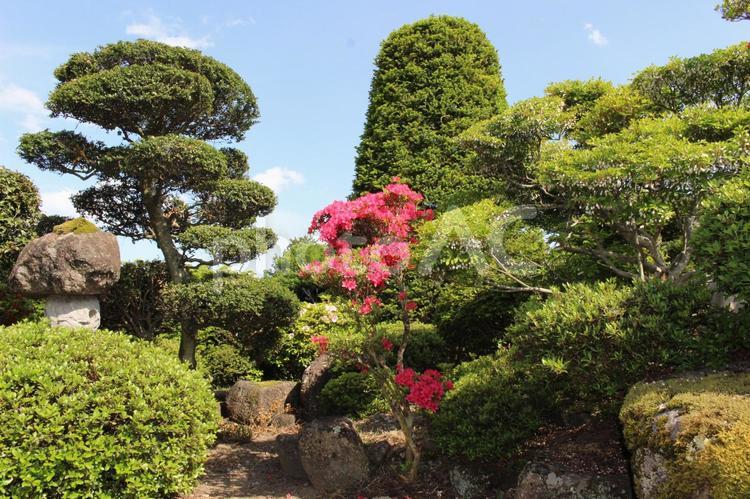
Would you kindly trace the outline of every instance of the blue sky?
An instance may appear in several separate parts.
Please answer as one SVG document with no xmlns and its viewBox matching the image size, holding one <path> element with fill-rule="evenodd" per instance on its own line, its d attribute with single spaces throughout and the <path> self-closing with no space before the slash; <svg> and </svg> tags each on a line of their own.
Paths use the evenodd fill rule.
<svg viewBox="0 0 750 499">
<path fill-rule="evenodd" d="M 266 221 L 283 240 L 303 234 L 313 212 L 333 200 L 346 197 L 350 191 L 356 146 L 363 127 L 373 63 L 381 41 L 395 28 L 433 14 L 457 15 L 478 23 L 498 50 L 510 102 L 541 94 L 546 84 L 555 81 L 599 76 L 617 83 L 625 83 L 635 71 L 652 63 L 664 63 L 671 55 L 690 56 L 750 38 L 750 23 L 727 23 L 712 9 L 718 0 L 634 0 L 418 1 L 225 1 L 221 2 L 175 1 L 113 2 L 68 0 L 64 2 L 4 2 L 0 20 L 0 164 L 29 175 L 41 190 L 45 212 L 73 215 L 68 197 L 83 185 L 77 179 L 42 172 L 23 162 L 14 152 L 21 132 L 71 127 L 76 123 L 49 119 L 42 105 L 55 82 L 51 72 L 73 52 L 92 50 L 99 45 L 123 39 L 148 38 L 199 49 L 232 67 L 251 85 L 260 103 L 261 120 L 238 146 L 250 155 L 251 175 L 273 187 L 279 194 L 278 208 Z M 148 242 L 133 245 L 121 240 L 123 259 L 158 257 L 158 251 Z M 92 128 L 78 127 L 88 134 Z"/>
</svg>

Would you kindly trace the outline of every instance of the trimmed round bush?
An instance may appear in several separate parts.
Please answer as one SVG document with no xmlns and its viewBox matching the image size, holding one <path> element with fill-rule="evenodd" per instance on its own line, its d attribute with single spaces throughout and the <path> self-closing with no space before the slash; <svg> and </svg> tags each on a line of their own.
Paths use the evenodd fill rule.
<svg viewBox="0 0 750 499">
<path fill-rule="evenodd" d="M 454 388 L 448 391 L 432 421 L 431 433 L 436 443 L 443 452 L 476 460 L 485 460 L 507 458 L 526 440 L 534 434 L 547 418 L 552 401 L 546 394 L 545 385 L 511 360 L 511 356 L 506 351 L 493 356 L 486 356 L 459 365 L 449 377 L 455 380 Z"/>
<path fill-rule="evenodd" d="M 329 380 L 323 388 L 320 395 L 321 405 L 326 415 L 349 416 L 361 418 L 380 412 L 388 412 L 387 403 L 379 397 L 379 391 L 374 379 L 366 373 L 356 372 L 345 372 L 337 377 Z"/>
<path fill-rule="evenodd" d="M 46 323 L 25 323 L 0 329 L 0 497 L 165 497 L 190 491 L 202 470 L 208 448 L 214 439 L 218 421 L 216 404 L 207 381 L 164 350 L 147 342 L 133 340 L 122 334 L 101 330 L 53 328 Z"/>
</svg>

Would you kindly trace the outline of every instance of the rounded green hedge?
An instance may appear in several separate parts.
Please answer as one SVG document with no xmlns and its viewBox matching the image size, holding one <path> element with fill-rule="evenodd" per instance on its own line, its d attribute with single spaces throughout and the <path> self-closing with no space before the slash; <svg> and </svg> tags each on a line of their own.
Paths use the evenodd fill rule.
<svg viewBox="0 0 750 499">
<path fill-rule="evenodd" d="M 208 447 L 213 442 L 218 422 L 216 403 L 206 380 L 163 350 L 146 342 L 134 341 L 119 333 L 81 329 L 51 328 L 47 323 L 25 323 L 0 329 L 0 497 L 165 497 L 190 491 L 202 469 Z"/>
</svg>

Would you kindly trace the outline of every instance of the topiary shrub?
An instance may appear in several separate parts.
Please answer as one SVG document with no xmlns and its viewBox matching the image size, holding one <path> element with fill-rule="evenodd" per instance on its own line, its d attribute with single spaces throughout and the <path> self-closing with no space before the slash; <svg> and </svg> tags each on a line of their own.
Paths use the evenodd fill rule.
<svg viewBox="0 0 750 499">
<path fill-rule="evenodd" d="M 241 379 L 260 381 L 263 372 L 256 368 L 255 363 L 240 349 L 230 344 L 224 344 L 205 348 L 198 347 L 198 368 L 209 376 L 215 388 L 223 388 L 230 387 L 237 381 Z"/>
<path fill-rule="evenodd" d="M 522 443 L 534 434 L 548 417 L 553 402 L 544 384 L 529 371 L 513 361 L 507 351 L 496 355 L 483 357 L 459 365 L 450 376 L 455 381 L 453 389 L 447 392 L 439 410 L 432 419 L 431 436 L 442 451 L 450 455 L 456 455 L 476 460 L 488 460 L 506 458 L 516 451 Z"/>
<path fill-rule="evenodd" d="M 165 351 L 146 342 L 134 341 L 123 335 L 103 330 L 52 328 L 44 323 L 24 323 L 0 329 L 0 450 L 0 497 L 166 497 L 190 491 L 202 469 L 208 447 L 214 439 L 218 421 L 216 404 L 207 382 Z"/>
<path fill-rule="evenodd" d="M 750 373 L 723 373 L 704 376 L 689 375 L 662 381 L 635 385 L 627 395 L 620 414 L 626 444 L 630 451 L 636 492 L 639 497 L 666 498 L 700 497 L 727 498 L 750 497 Z"/>
<path fill-rule="evenodd" d="M 228 273 L 216 277 L 191 282 L 184 284 L 174 284 L 167 287 L 163 296 L 168 319 L 178 321 L 185 317 L 192 320 L 197 330 L 212 326 L 218 327 L 232 332 L 240 343 L 250 352 L 253 360 L 260 362 L 280 341 L 283 329 L 293 323 L 299 312 L 299 302 L 294 293 L 274 280 L 266 278 L 260 279 L 251 274 L 243 273 Z"/>
<path fill-rule="evenodd" d="M 162 328 L 164 317 L 163 291 L 169 281 L 166 265 L 163 261 L 139 261 L 124 263 L 121 267 L 120 278 L 101 300 L 101 323 L 103 328 L 124 331 L 143 339 L 152 339 Z"/>
<path fill-rule="evenodd" d="M 349 416 L 357 418 L 363 418 L 376 413 L 389 411 L 386 402 L 379 397 L 379 391 L 375 381 L 368 373 L 356 372 L 346 372 L 326 382 L 320 394 L 320 402 L 322 410 L 325 414 L 332 416 Z"/>
<path fill-rule="evenodd" d="M 251 359 L 251 352 L 241 344 L 237 336 L 231 332 L 218 327 L 209 327 L 198 331 L 197 364 L 198 369 L 210 379 L 214 388 L 226 388 L 231 386 L 237 381 L 241 379 L 260 381 L 262 373 Z"/>
</svg>

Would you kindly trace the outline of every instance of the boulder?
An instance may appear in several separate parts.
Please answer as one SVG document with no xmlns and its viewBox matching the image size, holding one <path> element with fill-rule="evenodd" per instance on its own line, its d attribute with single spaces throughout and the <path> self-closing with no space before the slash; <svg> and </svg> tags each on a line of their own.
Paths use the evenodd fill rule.
<svg viewBox="0 0 750 499">
<path fill-rule="evenodd" d="M 302 419 L 308 422 L 323 416 L 319 398 L 321 392 L 326 383 L 331 379 L 332 375 L 330 368 L 331 364 L 331 360 L 328 354 L 322 354 L 311 363 L 305 370 L 302 377 L 300 388 L 300 400 Z"/>
<path fill-rule="evenodd" d="M 449 479 L 451 484 L 456 492 L 458 498 L 469 499 L 477 497 L 485 497 L 486 493 L 490 486 L 488 476 L 484 474 L 475 472 L 463 466 L 458 465 L 452 468 L 449 472 Z"/>
<path fill-rule="evenodd" d="M 276 437 L 277 450 L 282 470 L 285 476 L 295 479 L 302 479 L 307 480 L 307 475 L 302 465 L 299 448 L 299 434 L 281 434 Z"/>
<path fill-rule="evenodd" d="M 293 406 L 296 395 L 297 383 L 288 381 L 269 381 L 259 382 L 244 380 L 239 380 L 230 389 L 226 398 L 226 408 L 230 419 L 238 423 L 253 425 L 267 425 L 276 416 L 287 413 L 287 406 Z"/>
<path fill-rule="evenodd" d="M 305 425 L 300 433 L 299 448 L 302 465 L 310 481 L 317 491 L 323 493 L 343 492 L 352 490 L 364 483 L 370 475 L 370 464 L 362 441 L 356 431 L 351 420 L 347 418 L 321 418 L 313 421 Z"/>
<path fill-rule="evenodd" d="M 51 296 L 46 301 L 45 310 L 45 314 L 50 320 L 51 326 L 84 327 L 92 329 L 98 329 L 101 318 L 99 300 L 94 296 L 84 296 L 68 295 L 66 296 Z"/>
<path fill-rule="evenodd" d="M 119 279 L 120 267 L 120 257 L 119 248 L 115 235 L 103 232 L 81 234 L 75 233 L 60 234 L 51 233 L 31 241 L 21 252 L 9 276 L 9 285 L 11 289 L 28 296 L 37 297 L 56 295 L 99 295 L 104 293 Z"/>
<path fill-rule="evenodd" d="M 631 388 L 624 402 L 620 414 L 626 444 L 631 452 L 631 463 L 636 495 L 644 499 L 669 496 L 687 498 L 730 497 L 750 497 L 750 374 L 745 370 L 708 373 L 687 373 L 665 380 L 638 384 Z"/>
<path fill-rule="evenodd" d="M 519 476 L 514 498 L 519 499 L 625 499 L 631 497 L 627 480 L 623 483 L 619 483 L 609 477 L 601 477 L 591 474 L 584 474 L 564 471 L 555 465 L 531 462 L 526 465 Z"/>
</svg>

